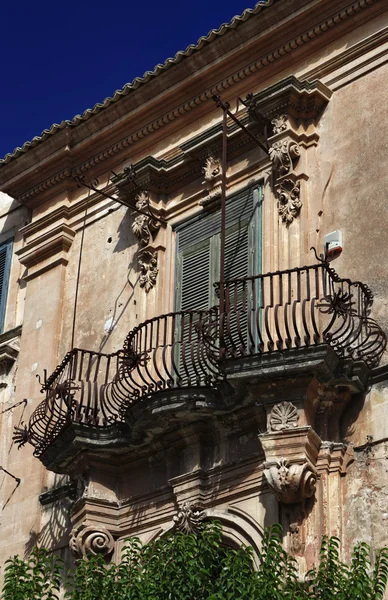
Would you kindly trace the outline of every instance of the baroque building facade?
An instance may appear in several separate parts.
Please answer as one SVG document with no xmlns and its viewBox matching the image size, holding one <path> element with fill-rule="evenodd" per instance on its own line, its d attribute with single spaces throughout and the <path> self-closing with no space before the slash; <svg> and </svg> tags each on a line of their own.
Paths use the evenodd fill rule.
<svg viewBox="0 0 388 600">
<path fill-rule="evenodd" d="M 297 558 L 302 573 L 314 565 L 323 533 L 340 537 L 346 558 L 358 538 L 378 547 L 387 544 L 388 374 L 386 342 L 388 290 L 385 231 L 387 227 L 385 150 L 388 128 L 385 112 L 388 68 L 388 6 L 386 0 L 266 0 L 240 16 L 75 119 L 55 126 L 0 161 L 3 331 L 0 335 L 1 389 L 1 562 L 16 553 L 24 555 L 36 542 L 71 557 L 100 551 L 110 560 L 118 557 L 124 539 L 134 534 L 149 542 L 172 528 L 194 532 L 205 519 L 220 519 L 227 545 L 251 544 L 257 559 L 265 526 L 279 521 L 283 526 L 285 547 Z M 334 230 L 342 233 L 343 253 L 330 265 L 324 256 L 324 237 Z M 225 193 L 225 213 L 222 221 L 222 189 Z"/>
</svg>

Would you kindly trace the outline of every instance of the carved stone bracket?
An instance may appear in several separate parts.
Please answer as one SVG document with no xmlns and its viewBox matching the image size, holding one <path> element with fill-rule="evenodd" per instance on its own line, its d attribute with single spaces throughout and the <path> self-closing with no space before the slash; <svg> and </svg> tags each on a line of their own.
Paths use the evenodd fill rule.
<svg viewBox="0 0 388 600">
<path fill-rule="evenodd" d="M 308 148 L 317 145 L 319 138 L 317 127 L 320 118 L 332 94 L 331 90 L 319 81 L 308 82 L 299 80 L 295 77 L 290 76 L 258 94 L 247 98 L 248 114 L 251 121 L 256 127 L 261 127 L 263 123 L 268 123 L 267 130 L 272 128 L 268 138 L 269 154 L 272 165 L 272 174 L 273 190 L 278 203 L 279 216 L 285 225 L 289 226 L 300 213 L 303 204 L 301 196 L 301 185 L 300 181 L 308 179 L 306 152 Z"/>
<path fill-rule="evenodd" d="M 206 514 L 199 505 L 187 503 L 184 503 L 178 510 L 177 514 L 173 518 L 174 528 L 179 531 L 186 533 L 200 533 L 202 529 Z"/>
<path fill-rule="evenodd" d="M 100 554 L 107 558 L 110 557 L 114 550 L 114 540 L 110 532 L 105 527 L 88 526 L 80 525 L 72 530 L 69 545 L 70 548 L 75 557 L 80 558 L 90 555 L 96 555 Z"/>
<path fill-rule="evenodd" d="M 299 503 L 308 498 L 314 496 L 317 477 L 315 470 L 306 461 L 302 464 L 293 464 L 284 457 L 273 463 L 267 462 L 265 466 L 264 474 L 271 489 L 282 503 L 287 504 Z"/>
<path fill-rule="evenodd" d="M 321 443 L 320 439 L 311 427 L 297 427 L 297 416 L 295 407 L 290 402 L 283 402 L 272 409 L 269 419 L 270 428 L 277 425 L 280 429 L 259 435 L 266 458 L 264 465 L 264 474 L 270 488 L 276 495 L 280 502 L 287 504 L 303 504 L 306 499 L 310 498 L 314 495 L 317 477 L 316 463 Z"/>
<path fill-rule="evenodd" d="M 294 170 L 296 163 L 300 156 L 300 147 L 295 141 L 290 138 L 274 141 L 272 146 L 269 149 L 269 156 L 271 160 L 276 180 L 280 177 L 289 174 Z"/>
<path fill-rule="evenodd" d="M 133 213 L 136 215 L 132 224 L 132 231 L 137 238 L 141 246 L 144 247 L 150 244 L 152 240 L 152 234 L 160 228 L 160 222 L 152 217 L 151 215 Z M 149 211 L 150 207 L 149 194 L 147 191 L 143 191 L 136 196 L 136 208 L 145 212 Z"/>
</svg>

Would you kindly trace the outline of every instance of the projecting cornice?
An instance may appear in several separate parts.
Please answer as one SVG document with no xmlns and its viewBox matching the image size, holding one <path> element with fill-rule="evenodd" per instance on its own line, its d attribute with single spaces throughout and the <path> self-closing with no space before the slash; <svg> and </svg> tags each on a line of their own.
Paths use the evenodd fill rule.
<svg viewBox="0 0 388 600">
<path fill-rule="evenodd" d="M 159 78 L 149 81 L 146 87 L 141 87 L 109 108 L 111 118 L 106 111 L 104 117 L 105 126 L 100 127 L 99 116 L 92 114 L 88 116 L 87 123 L 71 124 L 71 128 L 60 130 L 57 136 L 43 140 L 47 146 L 41 145 L 37 163 L 37 150 L 32 148 L 15 160 L 8 161 L 0 170 L 0 187 L 26 205 L 33 206 L 52 193 L 72 186 L 71 176 L 110 169 L 115 163 L 126 160 L 135 143 L 137 153 L 147 143 L 146 138 L 153 134 L 157 140 L 160 131 L 195 109 L 199 115 L 199 109 L 215 94 L 233 94 L 232 89 L 251 77 L 258 74 L 290 56 L 295 60 L 297 51 L 322 36 L 329 36 L 336 28 L 349 26 L 353 28 L 364 19 L 363 12 L 374 7 L 368 18 L 385 9 L 383 0 L 356 0 L 339 9 L 336 1 L 314 2 L 291 0 L 287 2 L 275 2 L 276 8 L 263 12 L 253 28 L 254 18 L 239 27 L 240 48 L 228 48 L 228 35 L 211 43 L 218 44 L 216 61 L 210 59 L 210 45 L 186 59 L 184 66 L 197 66 L 195 74 L 190 76 L 191 88 L 202 90 L 184 101 L 190 88 L 187 83 L 187 76 L 175 81 L 180 65 L 162 75 L 165 86 L 154 84 Z M 132 132 L 108 145 L 105 141 L 109 134 L 110 139 L 124 129 L 122 110 L 126 111 L 125 129 Z M 80 161 L 81 156 L 87 155 L 89 142 L 93 146 L 105 144 L 102 150 L 96 152 L 86 160 Z M 234 52 L 234 64 L 238 63 L 245 65 L 229 73 L 229 53 Z M 297 30 L 308 21 L 312 24 L 290 39 L 288 31 Z M 221 77 L 212 87 L 203 87 L 203 82 Z M 277 47 L 273 48 L 274 30 L 278 39 L 284 39 Z M 249 63 L 244 61 L 253 54 L 259 57 Z M 150 120 L 149 115 L 157 113 L 158 117 Z M 343 54 L 343 59 L 346 64 L 347 50 Z M 42 172 L 48 175 L 45 179 L 41 179 Z M 172 107 L 163 111 L 166 106 Z"/>
</svg>

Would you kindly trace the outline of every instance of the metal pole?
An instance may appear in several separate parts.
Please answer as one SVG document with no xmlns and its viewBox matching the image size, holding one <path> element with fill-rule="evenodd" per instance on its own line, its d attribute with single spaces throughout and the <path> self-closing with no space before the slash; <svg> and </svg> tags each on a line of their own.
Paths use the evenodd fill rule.
<svg viewBox="0 0 388 600">
<path fill-rule="evenodd" d="M 225 353 L 224 327 L 225 313 L 225 250 L 226 228 L 226 182 L 227 160 L 227 109 L 225 104 L 223 107 L 223 121 L 222 144 L 222 169 L 221 192 L 221 228 L 220 251 L 220 358 L 223 358 Z"/>
</svg>

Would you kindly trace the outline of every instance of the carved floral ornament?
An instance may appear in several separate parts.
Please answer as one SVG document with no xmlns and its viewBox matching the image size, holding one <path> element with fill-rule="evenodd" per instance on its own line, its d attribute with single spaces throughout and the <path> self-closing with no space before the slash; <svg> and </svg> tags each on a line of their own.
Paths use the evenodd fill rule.
<svg viewBox="0 0 388 600">
<path fill-rule="evenodd" d="M 284 179 L 277 189 L 278 195 L 278 212 L 283 222 L 288 226 L 300 213 L 302 206 L 302 202 L 300 198 L 300 181 L 295 182 L 291 179 Z"/>
<path fill-rule="evenodd" d="M 270 431 L 274 432 L 281 431 L 297 427 L 298 419 L 298 415 L 296 407 L 290 402 L 284 401 L 274 406 L 271 411 L 269 419 L 269 427 Z"/>
<path fill-rule="evenodd" d="M 188 503 L 184 503 L 178 510 L 177 514 L 173 518 L 174 528 L 177 530 L 187 534 L 192 533 L 198 534 L 202 529 L 206 514 L 198 505 Z"/>
<path fill-rule="evenodd" d="M 199 205 L 205 208 L 209 205 L 212 205 L 214 201 L 221 197 L 221 187 L 219 183 L 220 177 L 222 170 L 221 160 L 210 155 L 206 160 L 202 170 L 205 181 L 203 182 L 207 187 L 207 196 L 199 200 Z"/>
<path fill-rule="evenodd" d="M 137 214 L 134 219 L 132 225 L 132 230 L 142 248 L 139 252 L 137 258 L 140 269 L 140 277 L 139 281 L 140 287 L 144 288 L 147 293 L 155 286 L 157 275 L 159 270 L 157 265 L 158 263 L 157 252 L 150 245 L 153 239 L 153 235 L 160 227 L 159 221 L 154 218 L 151 214 Z M 149 192 L 143 191 L 136 196 L 136 208 L 145 212 L 150 211 Z"/>
<path fill-rule="evenodd" d="M 82 558 L 89 555 L 96 555 L 100 554 L 107 558 L 110 557 L 114 550 L 114 540 L 111 534 L 106 528 L 102 527 L 88 526 L 80 525 L 72 530 L 69 545 L 71 552 L 78 558 Z"/>
<path fill-rule="evenodd" d="M 288 118 L 286 114 L 281 114 L 271 120 L 272 129 L 274 134 L 278 134 L 287 129 L 288 123 Z"/>
<path fill-rule="evenodd" d="M 147 293 L 154 287 L 156 283 L 156 279 L 159 271 L 158 267 L 157 252 L 152 250 L 144 250 L 138 254 L 138 263 L 140 267 L 140 272 L 141 272 L 139 281 L 140 287 L 144 288 Z"/>
</svg>

